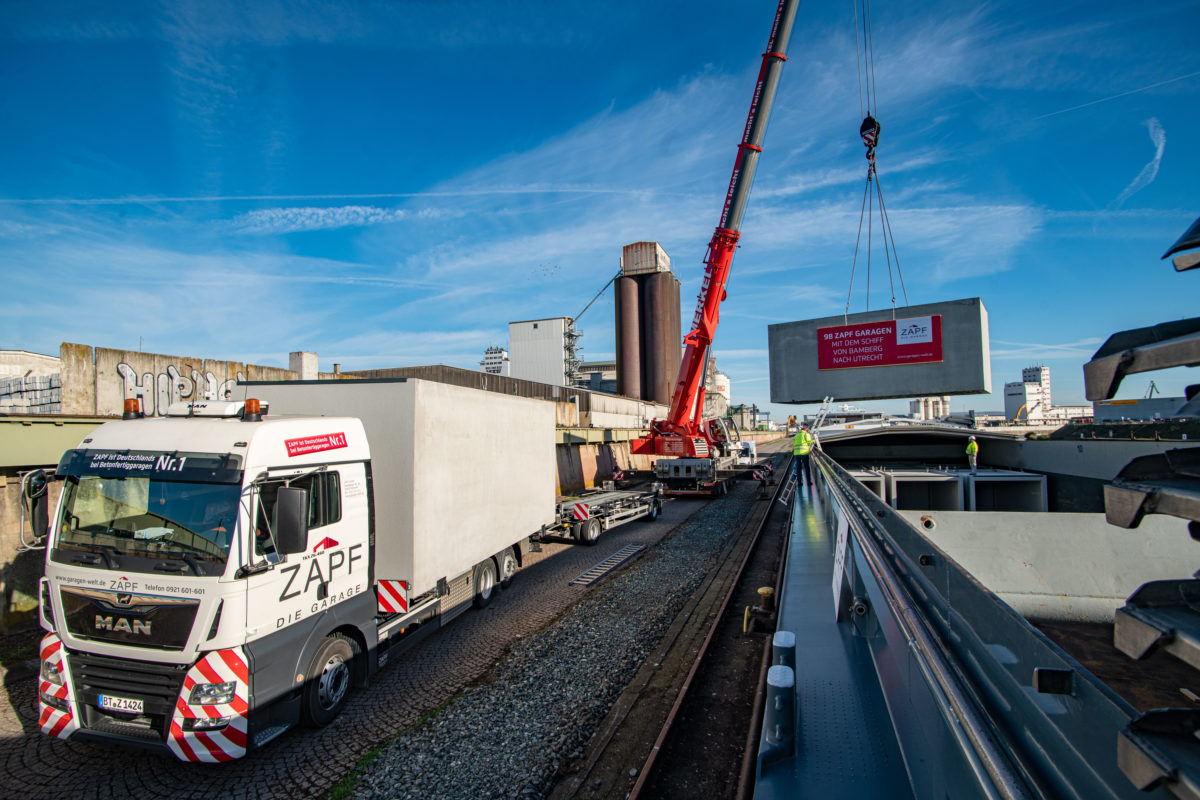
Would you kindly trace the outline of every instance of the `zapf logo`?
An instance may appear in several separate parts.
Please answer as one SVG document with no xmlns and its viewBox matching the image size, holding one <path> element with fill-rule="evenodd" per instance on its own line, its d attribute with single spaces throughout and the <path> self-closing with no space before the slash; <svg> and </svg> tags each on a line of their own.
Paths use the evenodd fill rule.
<svg viewBox="0 0 1200 800">
<path fill-rule="evenodd" d="M 931 343 L 933 339 L 933 333 L 932 316 L 896 320 L 896 338 L 897 345 L 907 345 L 923 343 Z"/>
<path fill-rule="evenodd" d="M 110 582 L 110 589 L 119 593 L 132 593 L 136 588 L 137 583 L 123 576 Z"/>
<path fill-rule="evenodd" d="M 339 543 L 335 540 L 329 537 L 325 537 L 312 548 L 312 553 L 317 553 L 337 547 Z"/>
</svg>

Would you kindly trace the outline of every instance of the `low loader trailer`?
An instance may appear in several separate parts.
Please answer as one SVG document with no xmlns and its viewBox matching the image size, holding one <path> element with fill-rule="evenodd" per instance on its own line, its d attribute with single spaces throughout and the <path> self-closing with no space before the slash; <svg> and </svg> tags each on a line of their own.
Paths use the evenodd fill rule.
<svg viewBox="0 0 1200 800">
<path fill-rule="evenodd" d="M 602 533 L 629 522 L 640 519 L 655 520 L 661 512 L 663 501 L 663 485 L 655 482 L 645 489 L 598 489 L 562 499 L 557 505 L 555 523 L 534 537 L 538 542 L 550 538 L 569 537 L 582 544 L 591 546 L 597 542 Z"/>
<path fill-rule="evenodd" d="M 40 589 L 40 619 L 47 632 L 40 647 L 39 727 L 53 737 L 156 748 L 189 762 L 221 762 L 236 759 L 299 723 L 321 727 L 339 715 L 353 686 L 366 686 L 375 672 L 394 656 L 474 605 L 483 607 L 514 578 L 533 537 L 558 524 L 553 404 L 419 380 L 248 383 L 246 401 L 175 403 L 164 418 L 145 419 L 129 404 L 124 419 L 103 424 L 61 459 L 64 489 L 54 514 L 43 508 L 40 530 L 47 535 L 46 570 Z"/>
</svg>

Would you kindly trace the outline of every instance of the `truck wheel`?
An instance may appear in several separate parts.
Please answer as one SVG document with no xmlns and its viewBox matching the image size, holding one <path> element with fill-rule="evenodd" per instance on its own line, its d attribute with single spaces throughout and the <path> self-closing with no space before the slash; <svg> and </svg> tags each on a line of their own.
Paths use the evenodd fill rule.
<svg viewBox="0 0 1200 800">
<path fill-rule="evenodd" d="M 584 522 L 579 526 L 577 535 L 579 543 L 589 546 L 595 545 L 601 534 L 601 525 L 598 519 L 593 518 Z"/>
<path fill-rule="evenodd" d="M 498 556 L 499 568 L 499 578 L 500 586 L 505 589 L 510 587 L 517 571 L 519 567 L 516 555 L 511 548 L 507 548 Z"/>
<path fill-rule="evenodd" d="M 307 672 L 307 677 L 302 694 L 302 720 L 307 727 L 324 727 L 339 715 L 346 703 L 352 682 L 354 659 L 358 652 L 357 644 L 346 635 L 336 634 L 326 638 L 314 654 Z"/>
<path fill-rule="evenodd" d="M 495 562 L 489 558 L 477 565 L 474 571 L 474 596 L 473 603 L 476 608 L 486 608 L 492 600 L 497 586 L 497 578 Z"/>
</svg>

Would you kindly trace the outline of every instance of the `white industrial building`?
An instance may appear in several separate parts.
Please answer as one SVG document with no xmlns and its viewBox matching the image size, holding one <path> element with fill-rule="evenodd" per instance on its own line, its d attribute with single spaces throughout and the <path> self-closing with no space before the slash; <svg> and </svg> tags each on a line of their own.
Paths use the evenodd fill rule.
<svg viewBox="0 0 1200 800">
<path fill-rule="evenodd" d="M 1007 382 L 1004 387 L 1005 417 L 1008 421 L 1019 421 L 1034 424 L 1062 423 L 1074 418 L 1092 416 L 1092 408 L 1088 406 L 1053 406 L 1051 395 L 1050 368 L 1039 364 L 1022 369 L 1022 382 Z"/>
<path fill-rule="evenodd" d="M 511 362 L 508 350 L 498 346 L 490 346 L 485 351 L 484 357 L 480 363 L 481 371 L 490 374 L 505 376 L 511 376 Z"/>
<path fill-rule="evenodd" d="M 509 323 L 509 341 L 511 368 L 511 377 L 560 386 L 572 386 L 580 379 L 579 373 L 578 342 L 580 335 L 576 330 L 572 319 L 568 317 L 559 317 Z"/>
</svg>

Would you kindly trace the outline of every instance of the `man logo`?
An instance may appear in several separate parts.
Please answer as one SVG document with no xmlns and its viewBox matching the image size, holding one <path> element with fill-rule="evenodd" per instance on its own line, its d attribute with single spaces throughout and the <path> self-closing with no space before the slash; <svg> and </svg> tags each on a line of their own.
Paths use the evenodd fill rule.
<svg viewBox="0 0 1200 800">
<path fill-rule="evenodd" d="M 141 635 L 151 635 L 151 622 L 136 619 L 132 621 L 122 617 L 118 617 L 95 615 L 95 629 L 117 633 L 121 633 Z"/>
<path fill-rule="evenodd" d="M 132 595 L 128 593 L 117 593 L 115 600 L 115 604 L 119 606 L 126 607 L 130 606 L 132 603 Z"/>
</svg>

